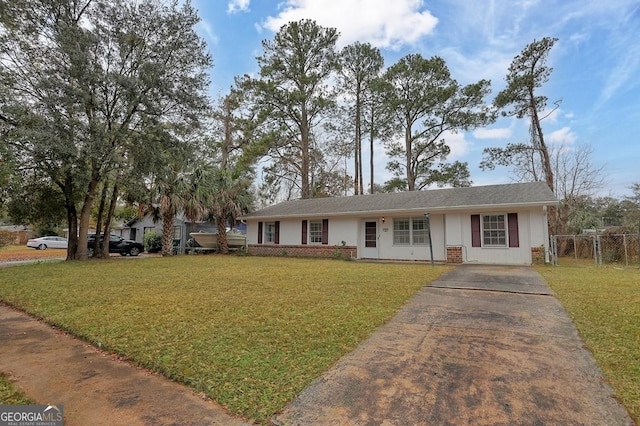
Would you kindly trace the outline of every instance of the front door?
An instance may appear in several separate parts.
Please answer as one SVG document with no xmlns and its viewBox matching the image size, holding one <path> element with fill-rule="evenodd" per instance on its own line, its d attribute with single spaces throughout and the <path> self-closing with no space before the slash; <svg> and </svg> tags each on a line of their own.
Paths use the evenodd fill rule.
<svg viewBox="0 0 640 426">
<path fill-rule="evenodd" d="M 364 221 L 364 243 L 362 253 L 362 258 L 378 258 L 378 240 L 377 221 Z"/>
</svg>

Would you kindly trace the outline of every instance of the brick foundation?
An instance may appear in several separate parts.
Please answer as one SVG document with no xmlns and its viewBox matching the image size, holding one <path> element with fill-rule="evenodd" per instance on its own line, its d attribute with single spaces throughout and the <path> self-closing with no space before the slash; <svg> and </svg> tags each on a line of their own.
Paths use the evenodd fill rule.
<svg viewBox="0 0 640 426">
<path fill-rule="evenodd" d="M 544 246 L 541 246 L 537 247 L 531 247 L 531 252 L 532 264 L 544 264 L 545 262 L 545 253 Z"/>
<path fill-rule="evenodd" d="M 463 250 L 461 246 L 447 246 L 446 248 L 447 256 L 446 254 L 447 263 L 458 264 L 463 263 Z"/>
<path fill-rule="evenodd" d="M 268 256 L 311 257 L 322 258 L 332 258 L 353 259 L 357 258 L 357 246 L 342 246 L 320 245 L 295 245 L 251 244 L 247 247 L 249 255 Z"/>
</svg>

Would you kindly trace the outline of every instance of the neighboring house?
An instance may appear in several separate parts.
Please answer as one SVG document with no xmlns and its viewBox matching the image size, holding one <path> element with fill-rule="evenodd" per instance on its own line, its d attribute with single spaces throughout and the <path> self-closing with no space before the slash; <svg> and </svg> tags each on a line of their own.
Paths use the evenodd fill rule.
<svg viewBox="0 0 640 426">
<path fill-rule="evenodd" d="M 431 260 L 432 252 L 434 261 L 454 263 L 513 264 L 529 264 L 548 260 L 548 234 L 547 207 L 557 205 L 558 200 L 544 182 L 536 182 L 407 192 L 296 200 L 287 201 L 241 217 L 247 224 L 248 253 L 259 255 L 310 256 L 397 260 Z"/>
<path fill-rule="evenodd" d="M 148 214 L 141 218 L 135 218 L 126 223 L 123 229 L 123 238 L 132 240 L 144 244 L 144 235 L 150 231 L 155 231 L 162 235 L 163 229 L 163 220 L 158 220 L 154 222 L 153 215 Z M 189 223 L 180 214 L 174 218 L 173 225 L 173 237 L 176 242 L 177 247 L 184 248 L 184 245 L 189 237 L 187 233 L 193 232 Z"/>
<path fill-rule="evenodd" d="M 189 238 L 189 233 L 196 232 L 217 232 L 217 228 L 215 224 L 208 222 L 197 222 L 193 223 L 189 221 L 183 216 L 179 214 L 174 219 L 173 223 L 174 239 L 177 247 L 184 249 L 186 243 Z M 127 223 L 123 228 L 122 237 L 128 239 L 142 243 L 144 243 L 144 234 L 152 230 L 162 234 L 163 222 L 161 219 L 154 222 L 153 215 L 148 214 L 141 218 L 135 218 Z M 235 227 L 241 232 L 246 232 L 246 225 L 242 223 Z"/>
</svg>

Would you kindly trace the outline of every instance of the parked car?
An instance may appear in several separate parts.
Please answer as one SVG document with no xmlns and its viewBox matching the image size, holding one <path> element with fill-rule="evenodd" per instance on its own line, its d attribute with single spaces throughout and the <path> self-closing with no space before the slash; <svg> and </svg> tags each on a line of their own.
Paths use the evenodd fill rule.
<svg viewBox="0 0 640 426">
<path fill-rule="evenodd" d="M 118 253 L 123 256 L 129 255 L 132 256 L 138 256 L 144 250 L 144 246 L 140 243 L 130 240 L 125 239 L 115 234 L 110 234 L 109 241 L 109 253 Z M 88 256 L 92 258 L 96 235 L 95 234 L 88 234 Z"/>
<path fill-rule="evenodd" d="M 68 245 L 67 239 L 57 236 L 47 236 L 43 237 L 30 239 L 27 242 L 27 247 L 31 247 L 40 250 L 45 250 L 48 248 L 67 249 Z"/>
</svg>

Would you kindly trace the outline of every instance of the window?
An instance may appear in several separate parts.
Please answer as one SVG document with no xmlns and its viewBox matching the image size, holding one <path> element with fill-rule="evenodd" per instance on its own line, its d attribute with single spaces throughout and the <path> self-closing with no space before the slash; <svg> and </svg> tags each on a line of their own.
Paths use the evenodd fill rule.
<svg viewBox="0 0 640 426">
<path fill-rule="evenodd" d="M 507 244 L 506 219 L 504 214 L 496 214 L 492 215 L 482 215 L 482 232 L 483 246 L 506 246 Z"/>
<path fill-rule="evenodd" d="M 410 220 L 407 218 L 394 218 L 393 239 L 393 245 L 410 245 Z"/>
<path fill-rule="evenodd" d="M 275 222 L 266 222 L 265 225 L 265 242 L 268 243 L 275 243 L 276 227 L 276 226 Z"/>
<path fill-rule="evenodd" d="M 426 218 L 422 217 L 416 217 L 412 218 L 394 218 L 394 228 L 393 241 L 394 245 L 429 245 L 429 232 L 428 228 L 429 224 Z"/>
<path fill-rule="evenodd" d="M 417 218 L 412 218 L 412 245 L 429 245 L 428 224 L 427 219 L 423 217 Z"/>
<path fill-rule="evenodd" d="M 322 229 L 323 231 L 322 221 L 310 221 L 309 226 L 309 243 L 312 244 L 316 243 L 321 245 L 322 241 Z"/>
</svg>

